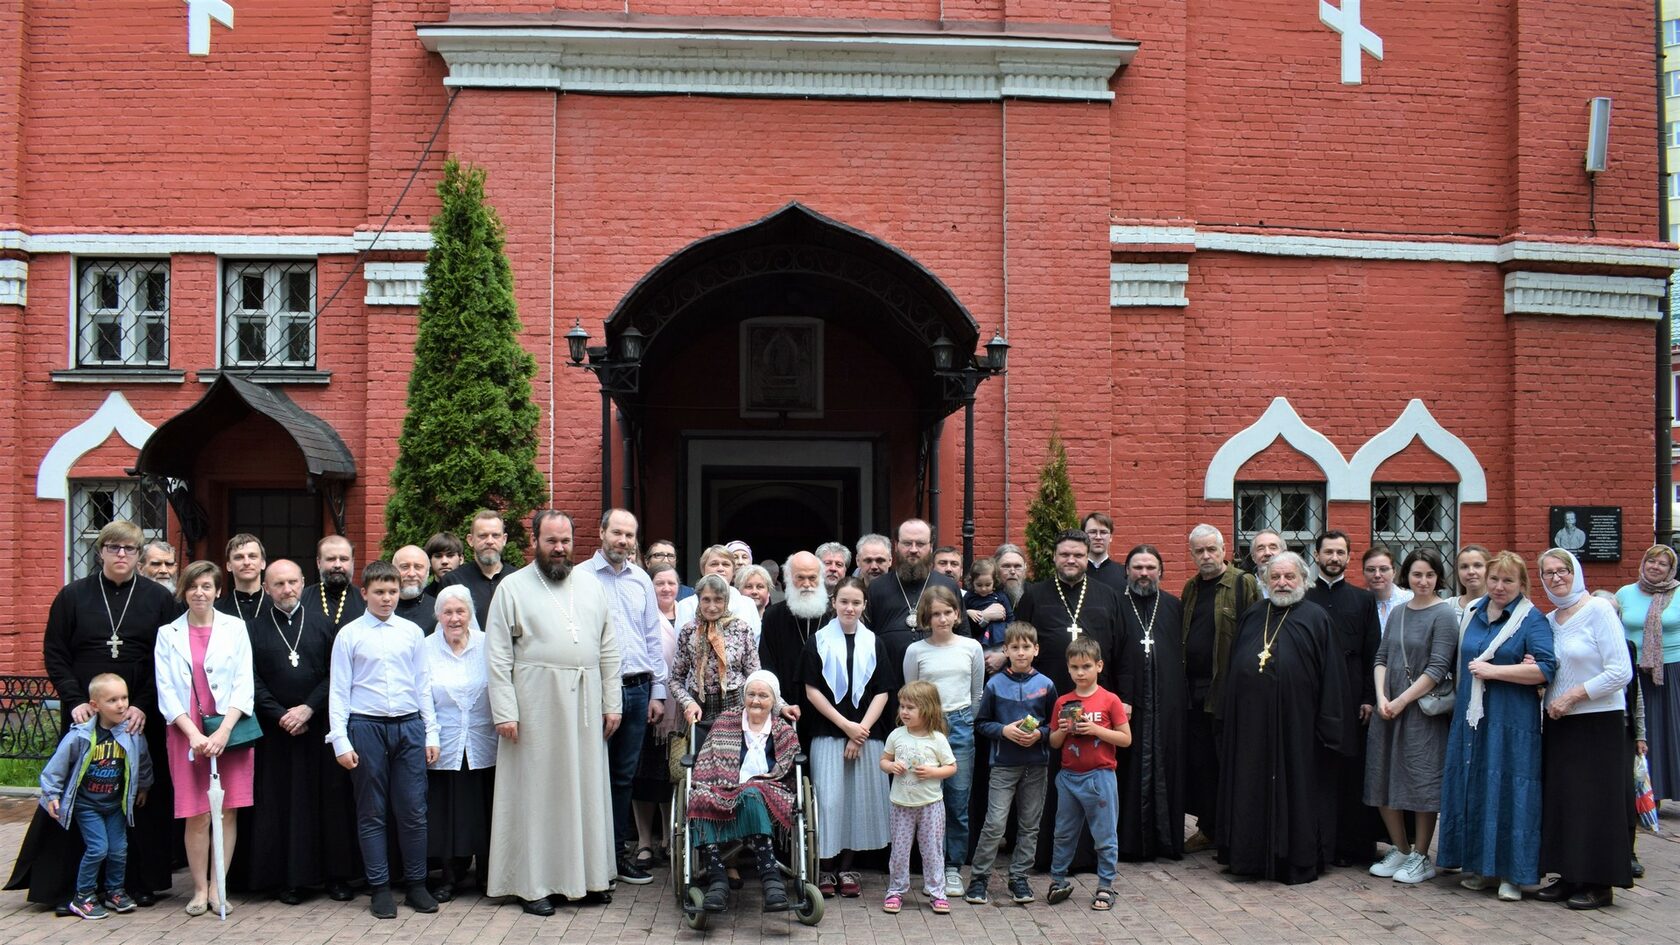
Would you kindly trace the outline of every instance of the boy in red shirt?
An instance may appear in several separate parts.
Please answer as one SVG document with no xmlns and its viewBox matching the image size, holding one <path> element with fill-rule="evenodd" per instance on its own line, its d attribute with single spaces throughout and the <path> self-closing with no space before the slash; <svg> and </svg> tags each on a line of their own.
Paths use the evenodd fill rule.
<svg viewBox="0 0 1680 945">
<path fill-rule="evenodd" d="M 1046 900 L 1052 904 L 1067 900 L 1073 891 L 1068 874 L 1082 822 L 1091 834 L 1096 852 L 1099 887 L 1090 906 L 1097 911 L 1110 911 L 1116 898 L 1113 889 L 1117 860 L 1117 809 L 1116 748 L 1130 746 L 1131 736 L 1126 710 L 1118 697 L 1096 683 L 1103 669 L 1101 649 L 1094 640 L 1076 637 L 1065 652 L 1074 691 L 1058 698 L 1053 709 L 1054 728 L 1049 737 L 1050 747 L 1061 751 L 1061 769 L 1056 776 L 1057 802 L 1050 886 Z"/>
</svg>

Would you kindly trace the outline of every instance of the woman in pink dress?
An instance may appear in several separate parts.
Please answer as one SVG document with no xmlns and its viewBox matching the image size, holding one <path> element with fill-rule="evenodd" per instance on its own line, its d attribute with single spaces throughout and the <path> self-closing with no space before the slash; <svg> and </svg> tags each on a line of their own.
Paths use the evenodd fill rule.
<svg viewBox="0 0 1680 945">
<path fill-rule="evenodd" d="M 243 620 L 213 610 L 221 589 L 222 573 L 213 562 L 195 561 L 184 570 L 177 593 L 187 607 L 187 612 L 159 630 L 154 653 L 158 702 L 163 716 L 171 722 L 167 734 L 168 765 L 175 787 L 174 812 L 177 819 L 185 819 L 185 844 L 194 891 L 185 910 L 192 917 L 221 908 L 212 898 L 213 885 L 209 806 L 210 758 L 216 758 L 224 796 L 222 820 L 224 863 L 231 863 L 236 837 L 235 810 L 253 804 L 253 746 L 226 747 L 238 720 L 253 713 L 254 685 L 249 639 Z M 206 732 L 205 716 L 222 715 L 222 722 L 212 731 Z"/>
</svg>

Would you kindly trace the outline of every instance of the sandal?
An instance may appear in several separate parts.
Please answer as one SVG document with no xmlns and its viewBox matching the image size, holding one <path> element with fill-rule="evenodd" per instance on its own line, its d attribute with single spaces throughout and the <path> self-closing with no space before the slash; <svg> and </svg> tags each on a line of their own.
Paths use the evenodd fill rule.
<svg viewBox="0 0 1680 945">
<path fill-rule="evenodd" d="M 1106 912 L 1111 910 L 1116 899 L 1114 891 L 1110 888 L 1100 888 L 1095 892 L 1090 908 L 1095 911 Z"/>
<path fill-rule="evenodd" d="M 890 895 L 885 898 L 882 908 L 884 913 L 891 914 L 898 914 L 901 910 L 903 901 L 901 895 Z"/>
<path fill-rule="evenodd" d="M 1053 882 L 1049 888 L 1046 897 L 1047 904 L 1056 904 L 1064 901 L 1071 897 L 1073 887 L 1069 880 L 1064 879 Z"/>
<path fill-rule="evenodd" d="M 651 847 L 643 846 L 636 849 L 633 858 L 633 864 L 644 871 L 655 865 L 657 859 L 654 851 Z"/>
<path fill-rule="evenodd" d="M 949 900 L 942 896 L 937 896 L 932 898 L 930 903 L 932 911 L 936 914 L 945 915 L 951 912 Z"/>
</svg>

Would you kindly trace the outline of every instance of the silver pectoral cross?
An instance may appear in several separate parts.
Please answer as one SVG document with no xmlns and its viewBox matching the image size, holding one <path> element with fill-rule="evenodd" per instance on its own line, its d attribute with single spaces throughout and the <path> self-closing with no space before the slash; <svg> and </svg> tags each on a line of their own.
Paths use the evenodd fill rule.
<svg viewBox="0 0 1680 945">
<path fill-rule="evenodd" d="M 1082 632 L 1080 626 L 1076 623 L 1071 624 L 1069 629 L 1071 638 L 1076 640 Z"/>
<path fill-rule="evenodd" d="M 1146 656 L 1152 655 L 1152 648 L 1154 643 L 1152 635 L 1146 635 L 1142 640 L 1143 649 L 1145 650 Z"/>
<path fill-rule="evenodd" d="M 291 651 L 288 658 L 291 666 L 295 668 L 299 666 L 299 654 L 295 651 Z"/>
<path fill-rule="evenodd" d="M 119 657 L 119 652 L 121 641 L 120 637 L 114 629 L 108 642 L 111 652 L 111 656 L 114 660 Z"/>
</svg>

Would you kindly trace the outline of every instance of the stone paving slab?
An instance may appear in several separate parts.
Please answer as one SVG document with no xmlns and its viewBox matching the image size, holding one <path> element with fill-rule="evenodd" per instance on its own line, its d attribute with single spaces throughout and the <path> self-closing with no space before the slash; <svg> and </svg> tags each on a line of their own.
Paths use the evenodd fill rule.
<svg viewBox="0 0 1680 945">
<path fill-rule="evenodd" d="M 1120 902 L 1106 915 L 1088 910 L 1095 877 L 1077 876 L 1073 899 L 1053 907 L 1040 901 L 1023 909 L 1005 900 L 978 907 L 953 900 L 951 916 L 935 916 L 919 893 L 912 893 L 898 917 L 879 911 L 885 877 L 865 872 L 862 899 L 829 899 L 825 918 L 817 928 L 801 926 L 789 915 L 762 915 L 752 880 L 735 898 L 736 911 L 714 919 L 705 933 L 684 928 L 666 870 L 654 870 L 655 883 L 641 887 L 621 886 L 610 907 L 560 907 L 551 919 L 525 916 L 519 908 L 472 896 L 443 905 L 438 915 L 418 915 L 399 905 L 399 919 L 379 922 L 367 914 L 365 898 L 340 904 L 320 896 L 293 907 L 254 897 L 232 897 L 237 908 L 224 924 L 213 917 L 187 917 L 180 893 L 135 913 L 95 922 L 57 917 L 25 902 L 23 892 L 0 893 L 0 941 L 9 945 L 252 945 L 547 945 L 557 943 L 707 942 L 716 945 L 811 943 L 818 945 L 1014 945 L 1085 945 L 1098 942 L 1162 945 L 1353 945 L 1412 942 L 1434 945 L 1680 943 L 1680 901 L 1674 882 L 1680 871 L 1680 837 L 1641 835 L 1638 847 L 1648 875 L 1634 890 L 1617 890 L 1615 907 L 1597 912 L 1576 912 L 1530 899 L 1514 904 L 1497 902 L 1492 891 L 1468 893 L 1447 875 L 1415 888 L 1371 877 L 1362 870 L 1335 869 L 1313 884 L 1294 887 L 1230 879 L 1205 852 L 1176 863 L 1122 864 L 1116 886 Z M 0 860 L 7 875 L 28 818 L 28 801 L 0 800 Z M 1665 823 L 1680 832 L 1680 805 L 1664 805 Z M 1034 887 L 1042 898 L 1048 878 L 1035 876 Z"/>
</svg>

